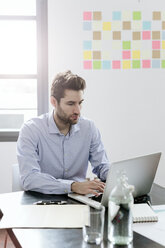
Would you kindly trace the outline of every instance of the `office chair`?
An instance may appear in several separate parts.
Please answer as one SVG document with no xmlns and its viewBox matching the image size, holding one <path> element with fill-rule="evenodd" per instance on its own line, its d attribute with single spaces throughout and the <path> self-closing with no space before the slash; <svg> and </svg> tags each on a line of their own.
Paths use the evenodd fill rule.
<svg viewBox="0 0 165 248">
<path fill-rule="evenodd" d="M 17 164 L 13 164 L 12 167 L 12 192 L 21 191 L 23 190 L 21 186 L 20 178 L 19 169 L 19 165 Z"/>
</svg>

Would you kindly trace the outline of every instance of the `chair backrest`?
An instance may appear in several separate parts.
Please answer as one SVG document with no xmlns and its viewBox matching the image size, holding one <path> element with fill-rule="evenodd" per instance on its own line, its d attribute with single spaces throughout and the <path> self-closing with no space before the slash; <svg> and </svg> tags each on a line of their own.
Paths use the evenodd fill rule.
<svg viewBox="0 0 165 248">
<path fill-rule="evenodd" d="M 19 169 L 19 165 L 17 164 L 13 164 L 12 167 L 12 190 L 13 192 L 18 191 L 19 191 L 23 190 L 21 186 L 20 177 Z"/>
</svg>

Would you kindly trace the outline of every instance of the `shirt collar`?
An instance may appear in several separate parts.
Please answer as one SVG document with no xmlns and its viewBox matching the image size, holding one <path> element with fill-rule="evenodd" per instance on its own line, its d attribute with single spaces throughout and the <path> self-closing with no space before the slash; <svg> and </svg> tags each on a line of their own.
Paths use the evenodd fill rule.
<svg viewBox="0 0 165 248">
<path fill-rule="evenodd" d="M 48 122 L 49 126 L 48 129 L 49 127 L 49 133 L 56 133 L 61 134 L 61 133 L 58 128 L 54 120 L 54 110 L 52 110 L 49 114 L 49 118 Z M 80 127 L 80 124 L 81 118 L 80 116 L 78 123 L 74 125 L 71 126 L 70 135 L 74 134 L 75 132 L 79 131 Z"/>
</svg>

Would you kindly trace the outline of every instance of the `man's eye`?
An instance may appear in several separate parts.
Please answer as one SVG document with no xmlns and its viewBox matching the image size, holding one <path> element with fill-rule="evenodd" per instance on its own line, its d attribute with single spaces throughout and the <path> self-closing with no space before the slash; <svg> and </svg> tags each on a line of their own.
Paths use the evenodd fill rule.
<svg viewBox="0 0 165 248">
<path fill-rule="evenodd" d="M 68 105 L 72 106 L 74 104 L 72 103 L 68 103 Z"/>
</svg>

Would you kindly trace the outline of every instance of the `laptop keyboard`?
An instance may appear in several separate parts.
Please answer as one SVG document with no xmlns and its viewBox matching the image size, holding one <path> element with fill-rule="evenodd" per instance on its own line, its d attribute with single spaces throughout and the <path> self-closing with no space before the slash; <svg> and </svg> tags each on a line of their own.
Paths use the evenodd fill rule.
<svg viewBox="0 0 165 248">
<path fill-rule="evenodd" d="M 99 194 L 99 196 L 95 196 L 95 195 L 91 197 L 88 197 L 91 199 L 101 203 L 102 197 L 103 194 Z"/>
</svg>

